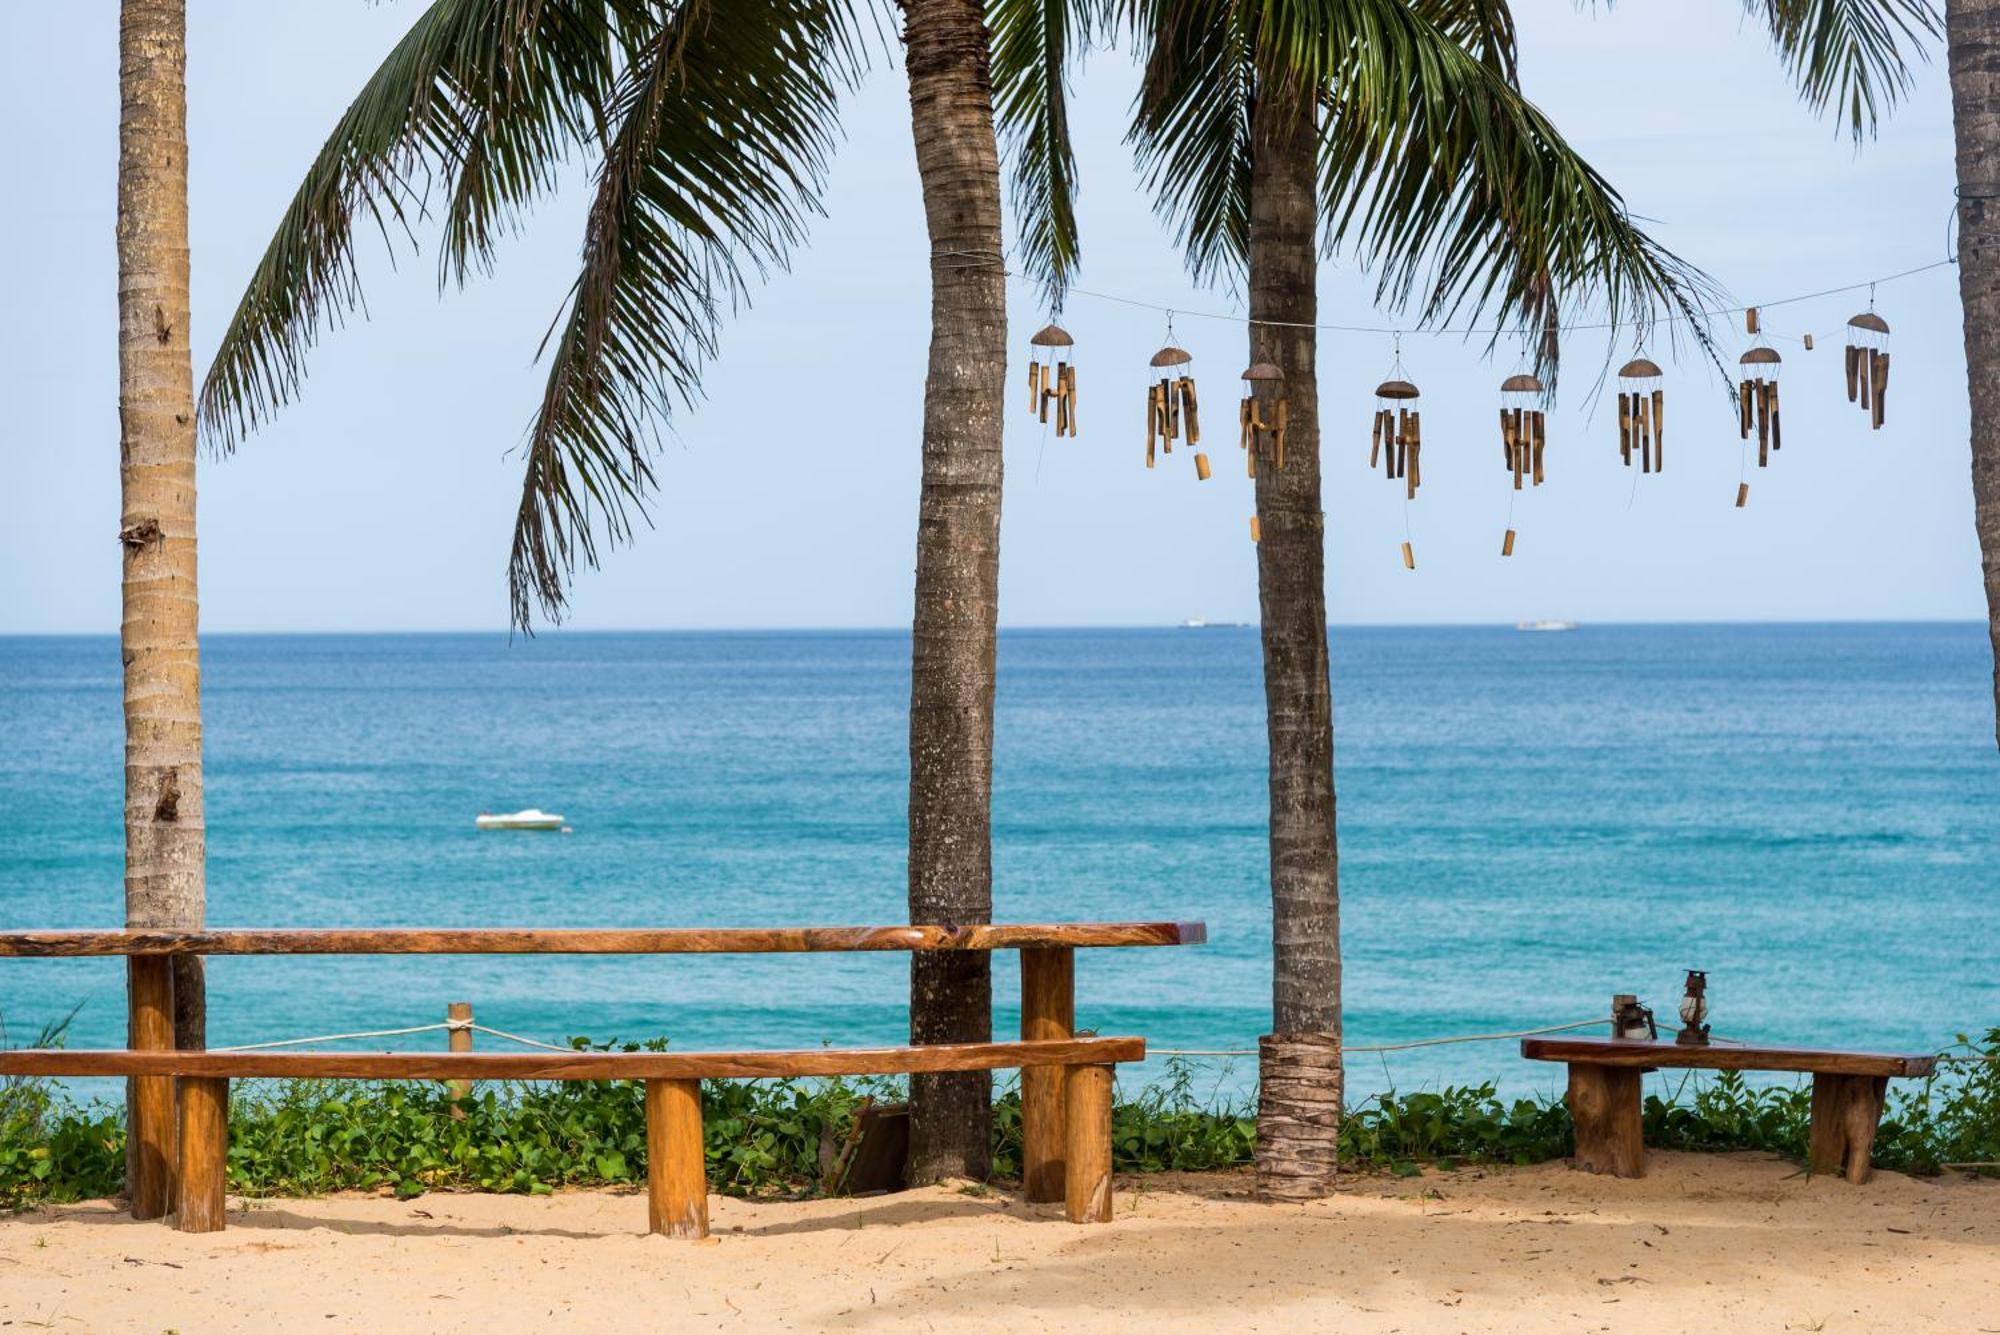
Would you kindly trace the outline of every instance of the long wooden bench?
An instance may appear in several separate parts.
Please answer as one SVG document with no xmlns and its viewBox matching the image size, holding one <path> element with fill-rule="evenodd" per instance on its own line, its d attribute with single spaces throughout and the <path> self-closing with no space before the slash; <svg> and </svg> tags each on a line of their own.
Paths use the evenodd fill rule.
<svg viewBox="0 0 2000 1335">
<path fill-rule="evenodd" d="M 815 928 L 657 929 L 277 929 L 0 932 L 0 958 L 127 956 L 132 1019 L 129 1050 L 0 1050 L 0 1075 L 129 1078 L 133 1140 L 131 1196 L 134 1216 L 153 1219 L 172 1211 L 183 1231 L 213 1231 L 224 1226 L 228 1083 L 236 1078 L 645 1081 L 650 1228 L 655 1233 L 698 1238 L 706 1233 L 706 1191 L 699 1091 L 702 1079 L 931 1073 L 1019 1068 L 1022 1074 L 1023 1192 L 1029 1201 L 1063 1201 L 1073 1222 L 1105 1222 L 1111 1218 L 1111 1091 L 1114 1064 L 1144 1059 L 1143 1038 L 1074 1035 L 1074 950 L 1200 944 L 1207 936 L 1200 923 L 1081 923 L 1077 924 Z M 172 958 L 183 955 L 773 953 L 1020 950 L 1022 983 L 1021 1042 L 762 1052 L 522 1053 L 197 1052 L 172 1049 Z"/>
<path fill-rule="evenodd" d="M 1929 1076 L 1935 1068 L 1936 1056 L 1715 1043 L 1698 1045 L 1652 1040 L 1569 1037 L 1524 1039 L 1521 1054 L 1528 1059 L 1568 1063 L 1568 1104 L 1576 1130 L 1576 1168 L 1627 1178 L 1644 1175 L 1640 1076 L 1658 1068 L 1809 1073 L 1814 1075 L 1808 1161 L 1813 1172 L 1845 1176 L 1850 1183 L 1864 1183 L 1872 1173 L 1871 1154 L 1890 1078 Z"/>
</svg>

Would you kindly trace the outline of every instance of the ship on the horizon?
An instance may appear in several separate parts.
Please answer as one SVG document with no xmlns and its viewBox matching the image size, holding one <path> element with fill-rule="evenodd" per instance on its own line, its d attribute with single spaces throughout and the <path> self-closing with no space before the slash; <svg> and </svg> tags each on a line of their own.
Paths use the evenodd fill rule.
<svg viewBox="0 0 2000 1335">
<path fill-rule="evenodd" d="M 1576 630 L 1579 624 L 1574 621 L 1558 619 L 1539 619 L 1516 622 L 1515 630 L 1526 632 L 1559 632 Z"/>
</svg>

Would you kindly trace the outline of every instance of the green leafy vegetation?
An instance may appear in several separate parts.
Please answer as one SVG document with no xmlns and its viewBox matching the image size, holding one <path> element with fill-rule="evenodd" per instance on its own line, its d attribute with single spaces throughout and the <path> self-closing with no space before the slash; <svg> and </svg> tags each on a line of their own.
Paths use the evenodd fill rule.
<svg viewBox="0 0 2000 1335">
<path fill-rule="evenodd" d="M 344 1190 L 381 1190 L 411 1196 L 438 1189 L 542 1194 L 556 1188 L 636 1184 L 645 1174 L 644 1095 L 633 1081 L 486 1085 L 460 1100 L 442 1083 L 246 1082 L 232 1091 L 230 1188 L 251 1196 L 301 1196 Z M 893 1100 L 901 1090 L 892 1080 L 774 1080 L 705 1083 L 703 1098 L 711 1188 L 733 1195 L 812 1195 L 827 1189 L 824 1165 L 846 1137 L 864 1099 Z M 1349 1110 L 1342 1127 L 1342 1159 L 1357 1169 L 1413 1173 L 1426 1164 L 1527 1164 L 1562 1157 L 1572 1149 L 1571 1124 L 1559 1098 L 1500 1099 L 1489 1084 L 1377 1096 Z M 59 1087 L 36 1081 L 0 1081 L 0 1207 L 115 1195 L 124 1177 L 124 1130 L 115 1106 L 76 1103 Z M 1255 1142 L 1254 1107 L 1199 1089 L 1197 1068 L 1177 1061 L 1160 1081 L 1115 1104 L 1114 1163 L 1120 1172 L 1207 1171 L 1248 1165 Z M 1929 1174 L 1953 1165 L 2000 1163 L 2000 1062 L 1946 1064 L 1932 1080 L 1895 1083 L 1875 1151 L 1878 1167 Z M 1645 1103 L 1646 1142 L 1658 1148 L 1707 1151 L 1754 1150 L 1803 1157 L 1811 1107 L 1808 1083 L 1755 1086 L 1733 1072 L 1682 1080 Z M 1019 1093 L 1009 1088 L 995 1103 L 995 1174 L 1018 1175 L 1021 1143 Z M 1961 1037 L 1957 1052 L 1977 1058 L 2000 1052 L 2000 1028 L 1974 1043 Z"/>
</svg>

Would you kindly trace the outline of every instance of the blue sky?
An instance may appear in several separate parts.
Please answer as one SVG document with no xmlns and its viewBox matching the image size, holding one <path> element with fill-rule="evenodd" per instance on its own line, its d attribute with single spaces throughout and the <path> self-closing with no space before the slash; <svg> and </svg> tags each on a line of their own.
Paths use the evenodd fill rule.
<svg viewBox="0 0 2000 1335">
<path fill-rule="evenodd" d="M 1897 329 L 1890 427 L 1872 436 L 1841 387 L 1842 326 L 1865 292 L 1770 310 L 1774 333 L 1816 332 L 1816 353 L 1784 341 L 1786 450 L 1734 510 L 1740 451 L 1719 382 L 1691 355 L 1668 369 L 1670 472 L 1637 482 L 1617 463 L 1615 421 L 1587 393 L 1606 348 L 1602 334 L 1569 339 L 1565 391 L 1549 425 L 1549 484 L 1521 501 L 1517 555 L 1497 556 L 1509 498 L 1494 439 L 1495 389 L 1515 354 L 1485 359 L 1483 340 L 1409 337 L 1402 361 L 1425 391 L 1425 489 L 1410 515 L 1420 569 L 1402 571 L 1400 494 L 1365 466 L 1371 389 L 1391 360 L 1386 337 L 1326 333 L 1321 344 L 1331 614 L 1337 623 L 1974 617 L 1982 613 L 1967 464 L 1965 383 L 1955 271 L 1945 267 L 1880 289 L 1877 307 Z M 726 332 L 698 410 L 678 415 L 659 469 L 653 528 L 577 581 L 576 627 L 906 626 L 912 573 L 927 299 L 922 222 L 901 69 L 886 61 L 849 102 L 825 219 Z M 377 240 L 362 243 L 369 312 L 321 341 L 303 397 L 229 461 L 203 460 L 200 503 L 203 621 L 210 631 L 504 628 L 507 536 L 520 485 L 516 446 L 542 383 L 533 354 L 573 275 L 586 177 L 580 166 L 505 248 L 496 275 L 439 298 L 433 244 L 392 264 Z M 1747 301 L 1762 301 L 1906 269 L 1944 256 L 1952 196 L 1950 115 L 1941 52 L 1879 139 L 1860 151 L 1798 104 L 1765 40 L 1733 0 L 1665 0 L 1582 14 L 1567 0 L 1517 0 L 1527 89 L 1660 236 Z M 14 6 L 0 63 L 0 176 L 15 188 L 0 221 L 0 353 L 10 410 L 0 427 L 9 482 L 0 501 L 0 632 L 112 632 L 118 621 L 114 205 L 117 102 L 115 0 Z M 1165 333 L 1161 314 L 1076 295 L 1062 318 L 1078 339 L 1081 434 L 1047 440 L 1010 391 L 1002 571 L 1003 625 L 1140 624 L 1256 616 L 1250 492 L 1234 447 L 1218 446 L 1215 479 L 1199 484 L 1182 453 L 1151 473 L 1141 464 L 1145 362 Z M 417 0 L 189 0 L 191 205 L 197 376 L 290 193 L 339 111 L 422 7 Z M 1122 52 L 1095 56 L 1076 89 L 1085 288 L 1203 313 L 1237 311 L 1231 292 L 1194 290 L 1146 201 L 1121 140 L 1135 75 Z M 1245 357 L 1242 325 L 1187 315 L 1175 323 L 1209 404 L 1228 404 Z M 1384 325 L 1368 274 L 1343 260 L 1323 267 L 1321 311 L 1326 322 Z M 1022 282 L 1011 290 L 1015 362 L 1047 314 Z M 1731 358 L 1745 343 L 1739 322 L 1721 322 Z"/>
</svg>

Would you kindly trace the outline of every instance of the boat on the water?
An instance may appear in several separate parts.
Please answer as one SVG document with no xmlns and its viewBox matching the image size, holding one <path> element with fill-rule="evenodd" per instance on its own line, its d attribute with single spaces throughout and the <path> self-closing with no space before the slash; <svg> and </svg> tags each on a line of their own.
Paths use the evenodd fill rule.
<svg viewBox="0 0 2000 1335">
<path fill-rule="evenodd" d="M 476 827 L 481 830 L 560 830 L 564 828 L 565 818 L 559 814 L 546 813 L 537 808 L 529 808 L 512 813 L 480 813 L 476 819 Z"/>
<path fill-rule="evenodd" d="M 1557 632 L 1572 631 L 1578 629 L 1578 623 L 1569 620 L 1547 619 L 1517 622 L 1515 630 L 1525 632 Z"/>
</svg>

